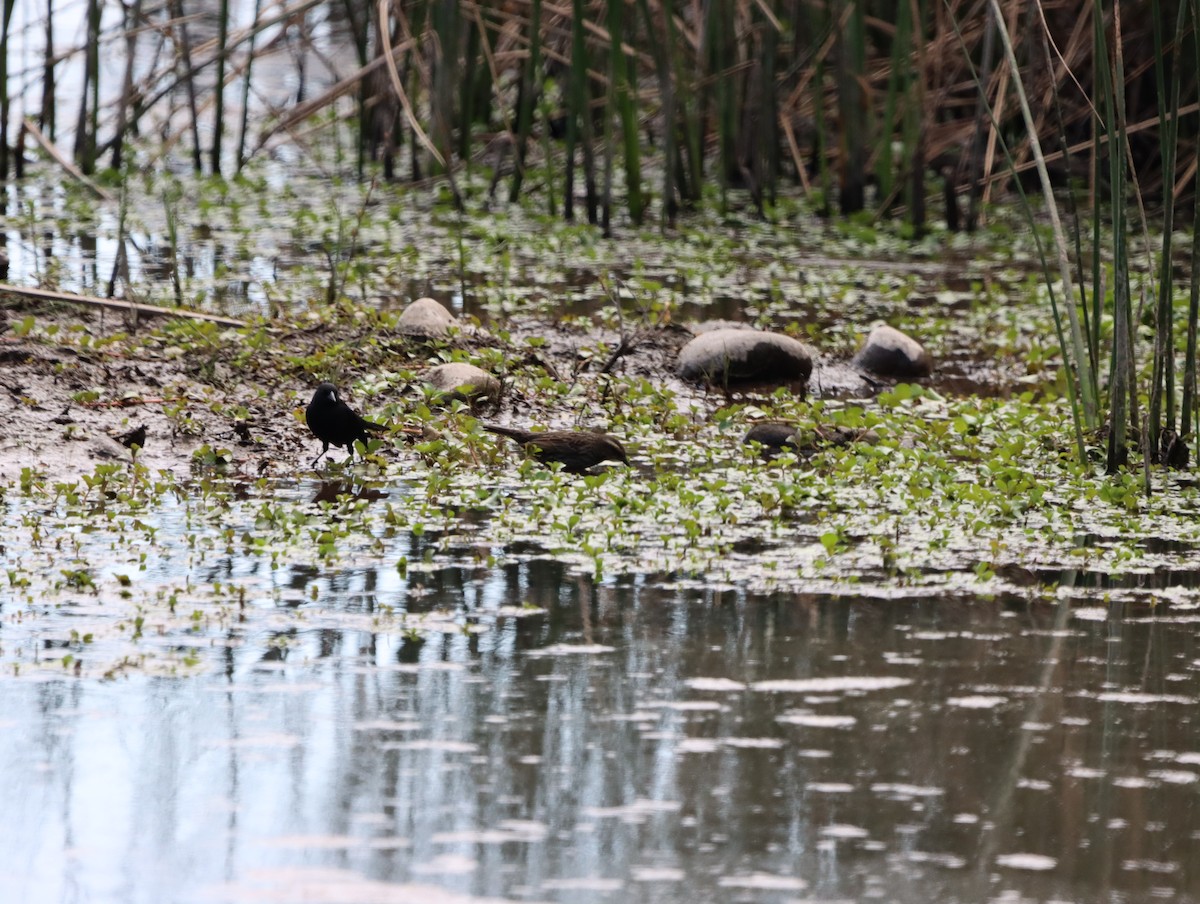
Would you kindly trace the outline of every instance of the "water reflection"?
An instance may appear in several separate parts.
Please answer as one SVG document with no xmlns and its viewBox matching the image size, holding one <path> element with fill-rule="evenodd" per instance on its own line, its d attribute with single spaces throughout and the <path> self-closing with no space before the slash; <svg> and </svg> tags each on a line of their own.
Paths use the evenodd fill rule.
<svg viewBox="0 0 1200 904">
<path fill-rule="evenodd" d="M 736 590 L 685 591 L 641 578 L 596 585 L 555 562 L 535 559 L 501 568 L 446 569 L 416 576 L 405 589 L 355 573 L 334 577 L 299 568 L 283 581 L 307 599 L 317 585 L 322 606 L 364 613 L 358 628 L 326 628 L 301 605 L 287 626 L 235 637 L 220 651 L 226 669 L 208 678 L 8 682 L 0 705 L 1 899 L 28 902 L 74 900 L 169 901 L 723 901 L 870 900 L 910 901 L 1195 899 L 1199 886 L 1194 791 L 1200 778 L 1195 617 L 1126 617 L 1105 610 L 1014 606 L 1014 600 L 885 602 L 791 594 L 755 598 Z M 375 633 L 369 616 L 383 606 L 455 613 L 444 632 Z"/>
<path fill-rule="evenodd" d="M 319 503 L 324 502 L 333 504 L 344 498 L 369 502 L 386 498 L 388 494 L 377 487 L 367 484 L 357 484 L 351 481 L 338 479 L 320 481 L 316 486 L 316 491 L 312 501 Z"/>
<path fill-rule="evenodd" d="M 1000 566 L 997 573 L 1018 586 L 1042 585 L 1069 588 L 1106 590 L 1113 589 L 1135 589 L 1158 590 L 1200 587 L 1200 570 L 1191 567 L 1177 568 L 1165 566 L 1137 571 L 1116 572 L 1083 568 L 1032 568 L 1016 565 Z M 1173 546 L 1164 540 L 1153 545 L 1173 551 L 1185 551 L 1194 544 L 1177 543 Z"/>
</svg>

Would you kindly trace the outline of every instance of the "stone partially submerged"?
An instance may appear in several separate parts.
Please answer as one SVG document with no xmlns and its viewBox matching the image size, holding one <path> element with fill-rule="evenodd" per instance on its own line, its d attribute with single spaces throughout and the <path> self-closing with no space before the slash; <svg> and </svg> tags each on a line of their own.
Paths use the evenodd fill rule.
<svg viewBox="0 0 1200 904">
<path fill-rule="evenodd" d="M 928 377 L 933 371 L 933 359 L 920 343 L 895 328 L 885 325 L 879 325 L 874 328 L 853 360 L 854 364 L 872 374 L 886 378 L 905 379 Z"/>
<path fill-rule="evenodd" d="M 765 382 L 786 382 L 809 379 L 813 366 L 811 350 L 801 342 L 786 335 L 752 329 L 721 328 L 702 333 L 687 343 L 679 353 L 677 372 L 681 378 L 695 382 L 706 382 L 719 385 L 746 381 Z"/>
<path fill-rule="evenodd" d="M 426 297 L 415 300 L 403 311 L 398 322 L 398 328 L 401 333 L 407 336 L 426 339 L 443 338 L 449 335 L 451 329 L 459 327 L 458 320 L 442 305 L 434 299 Z"/>
</svg>

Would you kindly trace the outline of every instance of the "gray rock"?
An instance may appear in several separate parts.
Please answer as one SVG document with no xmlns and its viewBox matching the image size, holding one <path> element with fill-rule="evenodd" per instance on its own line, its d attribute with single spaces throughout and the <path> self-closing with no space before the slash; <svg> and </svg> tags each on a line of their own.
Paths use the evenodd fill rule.
<svg viewBox="0 0 1200 904">
<path fill-rule="evenodd" d="M 920 343 L 895 328 L 883 324 L 874 328 L 853 360 L 854 364 L 867 371 L 878 376 L 901 379 L 927 377 L 933 372 L 933 359 Z"/>
<path fill-rule="evenodd" d="M 434 299 L 425 297 L 416 300 L 403 311 L 398 322 L 399 331 L 404 335 L 422 338 L 441 338 L 447 336 L 451 329 L 458 326 L 458 321 L 447 309 Z"/>
<path fill-rule="evenodd" d="M 501 390 L 501 383 L 496 377 L 476 366 L 465 363 L 447 363 L 431 368 L 425 375 L 426 380 L 440 392 L 446 394 L 443 398 L 446 402 L 455 399 L 469 402 L 480 400 L 486 400 L 494 403 L 498 401 Z"/>
<path fill-rule="evenodd" d="M 781 334 L 752 329 L 736 329 L 722 328 L 703 333 L 687 343 L 679 353 L 678 375 L 686 380 L 722 384 L 742 381 L 783 382 L 807 379 L 812 371 L 813 363 L 811 350 L 798 340 Z"/>
</svg>

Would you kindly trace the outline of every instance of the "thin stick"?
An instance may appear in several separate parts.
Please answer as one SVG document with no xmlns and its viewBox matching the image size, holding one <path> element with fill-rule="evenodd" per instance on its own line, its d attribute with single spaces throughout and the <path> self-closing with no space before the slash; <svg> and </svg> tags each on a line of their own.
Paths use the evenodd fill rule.
<svg viewBox="0 0 1200 904">
<path fill-rule="evenodd" d="M 162 316 L 209 322 L 224 326 L 241 327 L 246 325 L 244 321 L 227 317 L 175 308 L 170 308 L 133 302 L 16 286 L 0 282 L 0 295 L 13 295 L 36 301 L 72 303 L 118 311 L 134 311 L 140 316 Z"/>
<path fill-rule="evenodd" d="M 91 180 L 55 146 L 42 132 L 31 118 L 26 117 L 24 121 L 26 129 L 32 134 L 35 139 L 59 166 L 71 176 L 104 200 L 109 201 L 116 200 L 111 194 Z"/>
</svg>

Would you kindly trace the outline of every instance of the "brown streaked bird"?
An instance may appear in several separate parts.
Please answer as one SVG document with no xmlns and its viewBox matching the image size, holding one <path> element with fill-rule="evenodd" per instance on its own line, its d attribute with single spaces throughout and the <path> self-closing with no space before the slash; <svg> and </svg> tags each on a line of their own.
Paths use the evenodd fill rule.
<svg viewBox="0 0 1200 904">
<path fill-rule="evenodd" d="M 618 461 L 629 465 L 629 460 L 626 451 L 620 441 L 610 434 L 587 431 L 553 431 L 537 432 L 495 425 L 483 424 L 484 429 L 496 434 L 509 437 L 518 443 L 525 451 L 543 464 L 561 462 L 564 471 L 574 474 L 582 473 L 593 466 L 606 461 Z"/>
<path fill-rule="evenodd" d="M 327 453 L 330 445 L 346 447 L 353 459 L 353 447 L 356 440 L 366 443 L 368 431 L 377 432 L 385 430 L 384 426 L 366 420 L 351 409 L 340 397 L 337 389 L 332 383 L 324 382 L 318 386 L 306 410 L 306 422 L 310 430 L 322 443 L 322 451 L 313 462 L 313 467 Z"/>
</svg>

